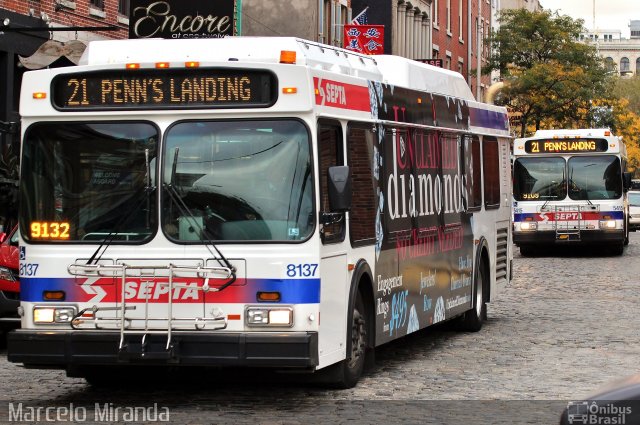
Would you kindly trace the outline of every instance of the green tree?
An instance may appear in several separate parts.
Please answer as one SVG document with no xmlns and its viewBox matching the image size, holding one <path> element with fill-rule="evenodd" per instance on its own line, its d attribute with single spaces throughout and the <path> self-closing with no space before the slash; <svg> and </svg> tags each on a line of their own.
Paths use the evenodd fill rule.
<svg viewBox="0 0 640 425">
<path fill-rule="evenodd" d="M 510 9 L 502 12 L 499 17 L 500 27 L 493 33 L 491 41 L 493 53 L 488 65 L 482 71 L 486 73 L 499 69 L 505 86 L 496 98 L 496 103 L 509 107 L 511 111 L 521 112 L 521 137 L 525 136 L 527 126 L 534 125 L 537 130 L 544 120 L 553 121 L 567 127 L 577 126 L 588 120 L 591 101 L 610 91 L 612 80 L 603 60 L 598 56 L 594 47 L 578 41 L 584 22 L 546 11 L 532 12 L 523 9 Z"/>
</svg>

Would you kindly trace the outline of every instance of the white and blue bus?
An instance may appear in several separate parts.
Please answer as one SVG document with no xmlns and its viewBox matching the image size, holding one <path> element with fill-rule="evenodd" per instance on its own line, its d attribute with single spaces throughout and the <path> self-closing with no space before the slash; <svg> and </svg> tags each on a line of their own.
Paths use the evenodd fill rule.
<svg viewBox="0 0 640 425">
<path fill-rule="evenodd" d="M 377 346 L 436 323 L 456 319 L 466 330 L 479 330 L 486 315 L 486 304 L 494 299 L 511 274 L 511 198 L 510 139 L 506 109 L 476 102 L 461 75 L 395 56 L 370 57 L 300 39 L 231 37 L 222 39 L 101 41 L 90 43 L 79 66 L 25 73 L 20 106 L 23 132 L 20 201 L 22 328 L 9 336 L 8 358 L 34 368 L 59 368 L 93 382 L 147 366 L 252 366 L 313 372 L 325 369 L 329 378 L 342 387 L 354 386 L 363 371 L 366 356 Z"/>
<path fill-rule="evenodd" d="M 567 246 L 584 245 L 597 245 L 606 250 L 620 255 L 628 241 L 628 209 L 626 193 L 630 185 L 630 174 L 625 172 L 627 159 L 624 142 L 607 129 L 565 129 L 561 130 L 538 130 L 533 137 L 514 140 L 513 191 L 514 240 L 523 255 L 533 255 L 541 247 L 559 244 Z"/>
</svg>

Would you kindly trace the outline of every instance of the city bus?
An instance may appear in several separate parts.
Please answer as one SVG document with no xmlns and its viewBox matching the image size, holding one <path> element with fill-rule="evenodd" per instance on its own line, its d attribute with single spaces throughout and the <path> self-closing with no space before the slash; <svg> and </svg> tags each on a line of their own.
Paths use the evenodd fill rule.
<svg viewBox="0 0 640 425">
<path fill-rule="evenodd" d="M 625 172 L 627 160 L 624 142 L 608 129 L 564 129 L 560 130 L 538 130 L 531 138 L 514 139 L 513 192 L 514 243 L 519 246 L 522 255 L 533 255 L 542 246 L 559 245 L 569 246 L 582 245 L 597 245 L 608 251 L 620 256 L 629 240 L 627 192 L 631 182 L 630 174 Z"/>
<path fill-rule="evenodd" d="M 457 73 L 394 56 L 367 56 L 301 39 L 234 37 L 202 40 L 136 40 L 91 42 L 79 66 L 26 72 L 21 92 L 22 138 L 20 204 L 21 329 L 9 335 L 8 359 L 35 368 L 58 368 L 93 383 L 148 367 L 256 367 L 310 373 L 339 387 L 354 387 L 377 346 L 439 322 L 452 320 L 461 330 L 479 331 L 486 316 L 486 307 L 511 277 L 511 198 L 510 139 L 506 109 L 475 101 L 465 80 Z"/>
</svg>

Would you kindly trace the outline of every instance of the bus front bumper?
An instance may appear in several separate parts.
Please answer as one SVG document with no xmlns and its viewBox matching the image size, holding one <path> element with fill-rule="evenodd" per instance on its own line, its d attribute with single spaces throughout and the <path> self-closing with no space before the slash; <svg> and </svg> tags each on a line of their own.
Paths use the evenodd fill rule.
<svg viewBox="0 0 640 425">
<path fill-rule="evenodd" d="M 513 241 L 517 246 L 526 245 L 541 245 L 564 244 L 582 244 L 586 245 L 601 244 L 615 244 L 624 242 L 624 230 L 584 230 L 579 232 L 579 238 L 572 235 L 566 239 L 558 239 L 555 231 L 525 231 L 527 232 L 517 231 L 513 231 Z"/>
<path fill-rule="evenodd" d="M 95 365 L 110 365 L 114 366 L 131 364 L 185 366 L 232 366 L 288 368 L 310 368 L 318 365 L 318 334 L 314 332 L 274 332 L 232 333 L 172 332 L 171 347 L 166 350 L 167 334 L 148 334 L 143 347 L 142 341 L 143 333 L 126 333 L 122 350 L 119 349 L 120 333 L 111 331 L 82 331 L 62 332 L 26 330 L 22 329 L 11 332 L 8 336 L 8 360 L 36 368 L 48 369 Z"/>
</svg>

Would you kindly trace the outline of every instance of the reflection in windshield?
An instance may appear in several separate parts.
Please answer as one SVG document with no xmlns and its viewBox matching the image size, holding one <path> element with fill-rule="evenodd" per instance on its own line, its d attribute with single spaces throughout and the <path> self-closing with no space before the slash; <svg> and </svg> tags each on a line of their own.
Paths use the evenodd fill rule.
<svg viewBox="0 0 640 425">
<path fill-rule="evenodd" d="M 565 166 L 565 160 L 561 158 L 526 157 L 516 159 L 514 166 L 514 173 L 513 190 L 515 199 L 520 201 L 525 200 L 555 200 L 564 199 L 566 195 Z"/>
<path fill-rule="evenodd" d="M 568 162 L 569 190 L 569 195 L 572 200 L 593 200 L 618 199 L 622 194 L 622 175 L 620 161 L 617 157 L 610 155 L 604 156 L 583 156 L 570 158 Z"/>
<path fill-rule="evenodd" d="M 104 123 L 40 123 L 30 126 L 25 133 L 22 165 L 20 215 L 21 233 L 26 239 L 30 238 L 30 223 L 69 223 L 69 233 L 63 240 L 76 241 L 102 241 L 111 233 L 114 241 L 140 241 L 146 239 L 156 230 L 155 193 L 151 190 L 155 180 L 155 162 L 158 136 L 156 128 L 149 123 L 129 122 Z"/>
<path fill-rule="evenodd" d="M 218 240 L 299 240 L 307 238 L 313 229 L 313 191 L 308 131 L 300 121 L 272 121 L 182 122 L 167 130 L 163 176 L 163 230 L 170 237 L 181 241 Z"/>
</svg>

